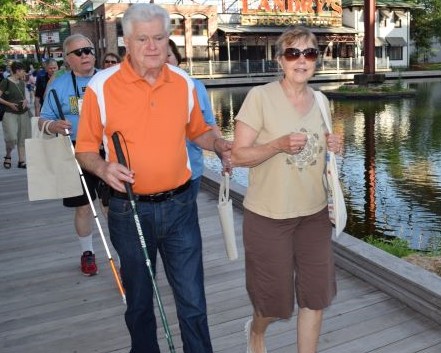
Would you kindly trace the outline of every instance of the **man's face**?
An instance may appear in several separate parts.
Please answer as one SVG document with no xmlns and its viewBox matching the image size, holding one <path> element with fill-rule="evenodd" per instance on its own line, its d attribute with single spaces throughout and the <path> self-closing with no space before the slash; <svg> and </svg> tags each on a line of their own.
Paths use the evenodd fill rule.
<svg viewBox="0 0 441 353">
<path fill-rule="evenodd" d="M 52 63 L 48 65 L 47 64 L 46 71 L 48 74 L 50 78 L 58 69 L 58 65 L 56 63 Z"/>
<path fill-rule="evenodd" d="M 70 67 L 76 75 L 83 76 L 87 76 L 94 68 L 95 64 L 95 60 L 94 51 L 91 52 L 87 49 L 92 47 L 90 43 L 85 39 L 80 39 L 73 42 L 67 47 L 66 54 L 66 60 Z"/>
<path fill-rule="evenodd" d="M 167 62 L 168 52 L 168 35 L 165 31 L 162 20 L 158 19 L 154 19 L 149 22 L 133 22 L 132 31 L 128 36 L 124 37 L 124 40 L 127 51 L 130 56 L 131 63 L 134 69 L 140 76 L 144 76 L 147 71 L 160 71 L 165 62 Z"/>
</svg>

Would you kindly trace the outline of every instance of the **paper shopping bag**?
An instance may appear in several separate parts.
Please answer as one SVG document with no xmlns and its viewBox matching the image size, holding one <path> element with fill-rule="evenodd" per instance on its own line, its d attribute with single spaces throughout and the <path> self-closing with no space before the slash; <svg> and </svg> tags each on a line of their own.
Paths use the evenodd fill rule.
<svg viewBox="0 0 441 353">
<path fill-rule="evenodd" d="M 229 174 L 225 173 L 220 184 L 219 197 L 218 207 L 219 215 L 221 226 L 223 233 L 225 246 L 227 255 L 230 260 L 236 260 L 238 256 L 234 224 L 233 213 L 233 208 L 232 201 L 229 197 Z"/>
<path fill-rule="evenodd" d="M 34 130 L 34 137 L 25 140 L 25 145 L 27 168 L 28 196 L 30 201 L 52 199 L 58 199 L 81 195 L 83 192 L 79 172 L 72 149 L 69 136 L 53 136 L 45 135 L 37 128 L 38 131 Z"/>
<path fill-rule="evenodd" d="M 334 152 L 328 152 L 327 155 L 326 174 L 328 195 L 328 204 L 329 216 L 331 221 L 335 226 L 335 233 L 337 238 L 341 234 L 346 225 L 347 219 L 347 215 L 346 206 L 344 201 L 344 197 L 339 179 L 336 159 Z"/>
</svg>

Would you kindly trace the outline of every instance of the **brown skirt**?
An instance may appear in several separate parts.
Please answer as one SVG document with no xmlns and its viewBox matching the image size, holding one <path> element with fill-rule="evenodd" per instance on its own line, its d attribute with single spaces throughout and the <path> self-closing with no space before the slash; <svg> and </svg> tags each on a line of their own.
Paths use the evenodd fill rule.
<svg viewBox="0 0 441 353">
<path fill-rule="evenodd" d="M 320 310 L 329 306 L 336 293 L 336 283 L 334 262 L 331 239 L 332 229 L 327 208 L 321 211 L 313 215 L 282 220 L 269 218 L 258 215 L 248 210 L 244 209 L 243 234 L 245 251 L 246 281 L 247 290 L 255 311 L 260 315 L 266 317 L 275 317 L 285 319 L 290 318 L 294 310 L 294 289 L 299 307 L 304 307 L 314 310 Z"/>
</svg>

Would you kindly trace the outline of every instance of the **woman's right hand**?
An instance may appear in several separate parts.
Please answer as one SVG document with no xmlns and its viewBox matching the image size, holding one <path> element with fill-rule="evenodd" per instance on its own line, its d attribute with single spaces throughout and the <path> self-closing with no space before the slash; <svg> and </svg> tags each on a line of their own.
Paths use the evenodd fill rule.
<svg viewBox="0 0 441 353">
<path fill-rule="evenodd" d="M 277 148 L 282 152 L 293 155 L 301 152 L 304 148 L 307 142 L 308 138 L 306 134 L 294 132 L 287 135 L 285 135 L 276 140 Z"/>
</svg>

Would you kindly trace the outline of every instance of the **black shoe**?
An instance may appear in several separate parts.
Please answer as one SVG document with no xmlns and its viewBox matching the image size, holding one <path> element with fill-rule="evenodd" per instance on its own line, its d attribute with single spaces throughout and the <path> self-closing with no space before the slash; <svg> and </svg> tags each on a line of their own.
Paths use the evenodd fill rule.
<svg viewBox="0 0 441 353">
<path fill-rule="evenodd" d="M 10 169 L 11 167 L 11 157 L 9 157 L 5 156 L 4 159 L 3 165 L 5 169 Z"/>
</svg>

